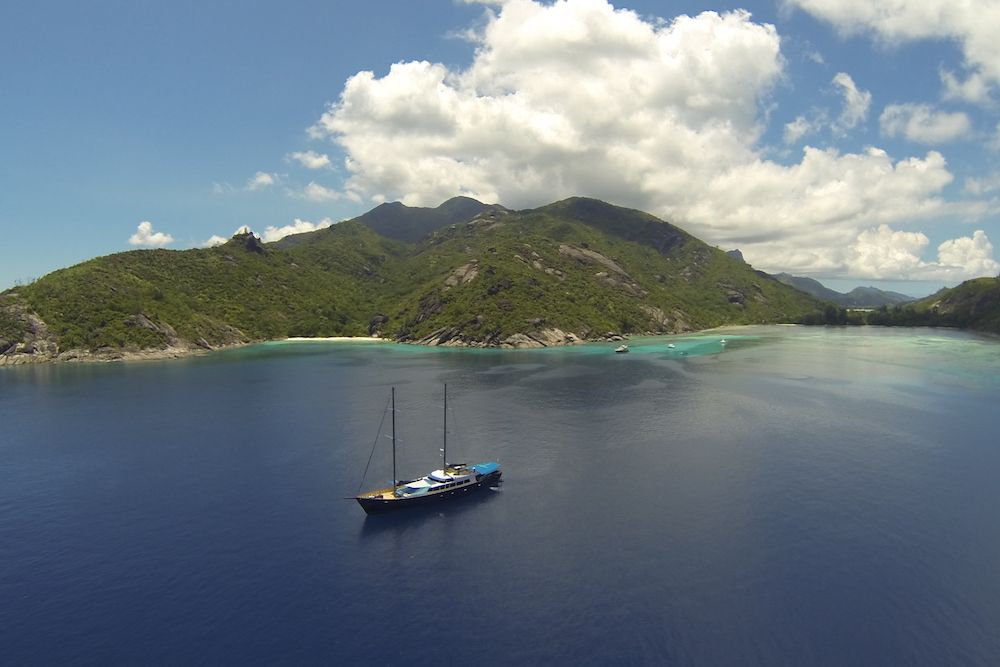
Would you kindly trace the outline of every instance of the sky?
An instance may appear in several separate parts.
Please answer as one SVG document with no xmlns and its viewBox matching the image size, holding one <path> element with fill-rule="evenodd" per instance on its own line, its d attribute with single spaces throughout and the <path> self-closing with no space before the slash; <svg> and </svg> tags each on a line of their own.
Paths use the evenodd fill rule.
<svg viewBox="0 0 1000 667">
<path fill-rule="evenodd" d="M 182 249 L 218 244 L 246 225 L 267 240 L 335 224 L 390 200 L 431 207 L 459 194 L 521 210 L 573 196 L 591 196 L 654 214 L 725 250 L 738 248 L 757 269 L 813 277 L 838 290 L 869 284 L 918 296 L 1000 269 L 1000 74 L 1000 0 L 776 0 L 707 3 L 635 0 L 383 1 L 63 1 L 5 2 L 0 32 L 0 289 L 30 282 L 51 271 L 105 254 L 146 247 Z"/>
</svg>

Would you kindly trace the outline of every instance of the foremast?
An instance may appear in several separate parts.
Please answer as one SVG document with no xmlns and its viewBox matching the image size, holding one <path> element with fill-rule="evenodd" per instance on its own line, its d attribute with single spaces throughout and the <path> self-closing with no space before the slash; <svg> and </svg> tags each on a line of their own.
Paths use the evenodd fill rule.
<svg viewBox="0 0 1000 667">
<path fill-rule="evenodd" d="M 391 389 L 391 409 L 392 431 L 391 439 L 392 441 L 392 455 L 393 477 L 393 482 L 392 487 L 394 491 L 397 488 L 398 484 L 396 465 L 396 444 L 395 421 L 396 414 L 395 403 L 395 389 L 393 385 Z"/>
</svg>

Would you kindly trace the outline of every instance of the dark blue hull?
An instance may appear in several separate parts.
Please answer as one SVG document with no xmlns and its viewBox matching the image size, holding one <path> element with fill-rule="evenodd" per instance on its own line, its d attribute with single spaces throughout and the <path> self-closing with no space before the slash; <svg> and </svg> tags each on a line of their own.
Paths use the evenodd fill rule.
<svg viewBox="0 0 1000 667">
<path fill-rule="evenodd" d="M 459 497 L 463 497 L 478 490 L 497 485 L 500 481 L 502 473 L 499 469 L 489 474 L 480 476 L 476 481 L 470 484 L 431 494 L 399 498 L 388 500 L 381 498 L 357 497 L 355 498 L 367 514 L 385 513 L 390 511 L 418 507 L 425 507 Z"/>
</svg>

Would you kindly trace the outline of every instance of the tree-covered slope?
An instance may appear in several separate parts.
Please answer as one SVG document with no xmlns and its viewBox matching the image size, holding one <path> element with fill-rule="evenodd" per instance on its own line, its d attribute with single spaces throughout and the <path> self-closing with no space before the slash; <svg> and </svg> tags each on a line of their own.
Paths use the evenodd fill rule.
<svg viewBox="0 0 1000 667">
<path fill-rule="evenodd" d="M 361 218 L 266 245 L 248 233 L 210 249 L 133 251 L 102 257 L 48 275 L 33 284 L 0 294 L 0 354 L 39 352 L 48 356 L 69 350 L 127 350 L 203 347 L 292 336 L 362 335 L 372 332 L 405 341 L 474 345 L 549 344 L 616 334 L 683 331 L 727 324 L 797 321 L 821 308 L 818 300 L 782 284 L 648 214 L 589 199 L 575 198 L 520 213 L 459 198 L 438 208 L 440 224 L 427 222 L 422 241 L 410 244 L 378 234 Z M 381 224 L 391 226 L 394 219 L 410 230 L 411 208 L 382 209 Z M 474 217 L 455 222 L 468 208 Z"/>
<path fill-rule="evenodd" d="M 531 334 L 554 328 L 588 339 L 607 333 L 674 332 L 728 324 L 795 321 L 821 307 L 818 301 L 757 272 L 673 226 L 641 212 L 616 207 L 594 200 L 575 198 L 534 210 L 515 212 L 489 212 L 463 225 L 437 231 L 406 263 L 404 271 L 420 289 L 388 307 L 389 331 L 406 340 L 448 337 L 466 342 L 494 344 L 513 334 Z"/>
<path fill-rule="evenodd" d="M 868 322 L 872 324 L 907 326 L 945 326 L 965 328 L 1000 334 L 1000 277 L 969 280 L 953 288 L 946 288 L 924 299 L 892 309 L 883 308 L 869 314 Z"/>
<path fill-rule="evenodd" d="M 0 302 L 0 310 L 5 311 L 6 331 L 0 328 L 0 340 L 15 341 L 24 338 L 25 330 L 44 324 L 44 335 L 34 337 L 58 345 L 59 350 L 137 349 L 193 346 L 207 347 L 296 335 L 364 335 L 371 298 L 365 282 L 387 255 L 387 240 L 355 223 L 345 223 L 318 235 L 314 244 L 289 251 L 274 250 L 249 234 L 238 235 L 220 247 L 180 251 L 164 250 L 138 250 L 106 256 L 51 273 L 31 285 L 6 292 Z"/>
</svg>

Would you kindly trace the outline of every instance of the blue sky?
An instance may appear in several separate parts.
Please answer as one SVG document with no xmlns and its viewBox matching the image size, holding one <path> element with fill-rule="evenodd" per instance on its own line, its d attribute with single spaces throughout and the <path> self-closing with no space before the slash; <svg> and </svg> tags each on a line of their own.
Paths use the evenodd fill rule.
<svg viewBox="0 0 1000 667">
<path fill-rule="evenodd" d="M 339 222 L 389 199 L 431 206 L 460 193 L 522 209 L 573 195 L 593 196 L 652 212 L 725 249 L 738 247 L 760 269 L 810 275 L 838 289 L 873 284 L 917 295 L 979 275 L 997 275 L 1000 215 L 1000 49 L 989 28 L 1000 24 L 1000 1 L 979 2 L 973 10 L 955 3 L 810 0 L 728 3 L 568 0 L 561 2 L 245 2 L 41 2 L 6 6 L 0 39 L 0 290 L 98 255 L 143 247 L 189 248 L 226 238 L 245 224 L 266 238 Z"/>
</svg>

